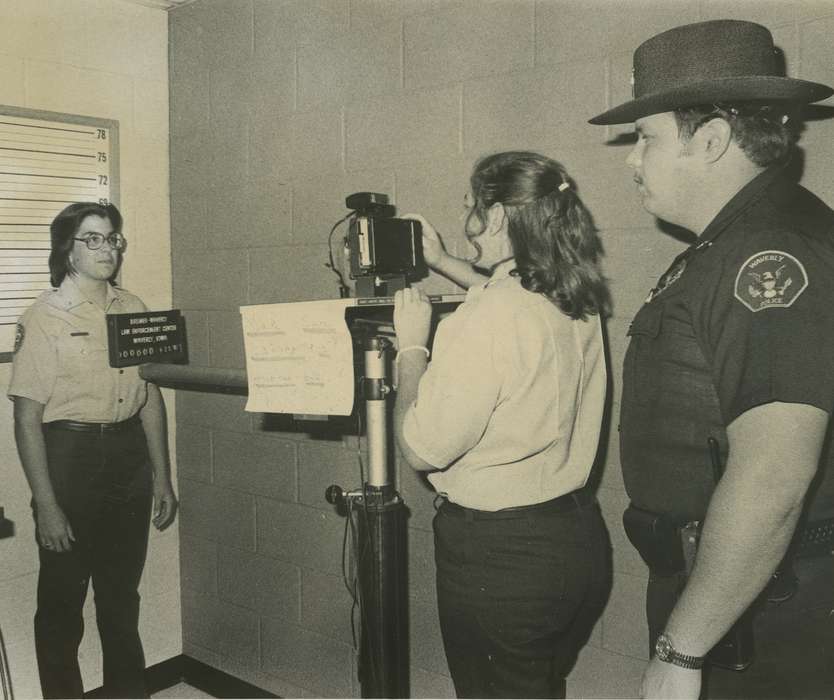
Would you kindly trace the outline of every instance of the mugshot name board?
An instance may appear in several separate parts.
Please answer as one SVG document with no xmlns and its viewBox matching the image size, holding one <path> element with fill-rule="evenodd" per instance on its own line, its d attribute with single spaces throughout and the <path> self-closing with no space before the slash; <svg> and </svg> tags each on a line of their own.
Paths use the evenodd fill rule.
<svg viewBox="0 0 834 700">
<path fill-rule="evenodd" d="M 118 121 L 32 110 L 0 105 L 0 361 L 9 361 L 13 350 L 17 320 L 39 294 L 50 287 L 48 260 L 50 249 L 49 223 L 64 208 L 73 202 L 91 201 L 103 203 L 118 202 Z"/>
<path fill-rule="evenodd" d="M 109 363 L 111 367 L 123 367 L 141 364 L 146 362 L 167 363 L 187 363 L 187 346 L 185 320 L 178 309 L 163 311 L 154 311 L 114 314 L 107 314 L 106 319 L 108 334 L 108 347 Z"/>
</svg>

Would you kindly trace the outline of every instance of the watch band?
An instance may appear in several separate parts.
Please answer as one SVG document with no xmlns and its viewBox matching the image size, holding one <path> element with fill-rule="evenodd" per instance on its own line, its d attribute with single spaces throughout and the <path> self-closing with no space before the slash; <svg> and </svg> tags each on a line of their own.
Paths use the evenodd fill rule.
<svg viewBox="0 0 834 700">
<path fill-rule="evenodd" d="M 657 658 L 661 661 L 668 663 L 687 669 L 697 670 L 702 668 L 706 657 L 701 657 L 683 654 L 676 650 L 670 637 L 665 633 L 661 633 L 658 637 L 655 646 L 655 651 Z"/>
</svg>

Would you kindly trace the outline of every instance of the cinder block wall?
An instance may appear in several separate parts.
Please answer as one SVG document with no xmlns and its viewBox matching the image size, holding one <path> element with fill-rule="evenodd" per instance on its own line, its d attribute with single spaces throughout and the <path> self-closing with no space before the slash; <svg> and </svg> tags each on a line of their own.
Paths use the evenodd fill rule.
<svg viewBox="0 0 834 700">
<path fill-rule="evenodd" d="M 603 233 L 616 307 L 609 329 L 612 362 L 614 419 L 599 493 L 613 541 L 615 578 L 609 606 L 569 682 L 574 697 L 636 697 L 647 644 L 643 618 L 644 568 L 621 532 L 620 515 L 626 504 L 616 442 L 621 366 L 628 321 L 682 244 L 661 233 L 638 205 L 624 161 L 628 147 L 606 145 L 618 130 L 587 126 L 588 117 L 628 98 L 631 52 L 646 37 L 680 23 L 722 17 L 753 19 L 771 27 L 794 75 L 834 83 L 834 2 L 695 1 L 373 0 L 199 0 L 170 14 L 172 236 L 175 303 L 187 313 L 194 365 L 244 367 L 238 305 L 336 297 L 335 277 L 324 268 L 329 227 L 344 214 L 344 195 L 361 189 L 389 193 L 401 212 L 420 211 L 436 224 L 451 249 L 464 252 L 460 216 L 471 164 L 483 153 L 512 148 L 534 148 L 561 160 L 574 176 Z M 350 599 L 341 582 L 342 521 L 322 497 L 327 484 L 357 485 L 356 440 L 326 441 L 264 429 L 262 416 L 243 413 L 243 398 L 180 392 L 177 403 L 180 488 L 184 650 L 191 655 L 283 695 L 359 696 L 349 624 Z M 453 696 L 436 619 L 431 528 L 432 495 L 407 467 L 398 466 L 399 488 L 412 512 L 409 526 L 412 695 L 427 697 Z M 829 202 L 834 202 L 834 124 L 817 121 L 807 129 L 805 181 Z M 448 283 L 431 277 L 424 285 L 432 291 L 453 289 Z"/>
</svg>

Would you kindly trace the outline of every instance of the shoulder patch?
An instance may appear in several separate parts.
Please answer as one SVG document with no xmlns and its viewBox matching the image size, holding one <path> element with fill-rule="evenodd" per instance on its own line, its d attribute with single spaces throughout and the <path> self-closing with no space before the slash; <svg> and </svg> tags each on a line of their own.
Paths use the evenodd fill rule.
<svg viewBox="0 0 834 700">
<path fill-rule="evenodd" d="M 18 322 L 16 325 L 15 339 L 13 352 L 16 353 L 20 348 L 22 346 L 25 334 L 25 330 L 23 324 Z"/>
<path fill-rule="evenodd" d="M 763 250 L 749 257 L 741 266 L 735 280 L 734 297 L 751 311 L 756 312 L 771 308 L 790 307 L 808 286 L 808 277 L 805 268 L 797 258 L 783 251 L 773 250 Z"/>
</svg>

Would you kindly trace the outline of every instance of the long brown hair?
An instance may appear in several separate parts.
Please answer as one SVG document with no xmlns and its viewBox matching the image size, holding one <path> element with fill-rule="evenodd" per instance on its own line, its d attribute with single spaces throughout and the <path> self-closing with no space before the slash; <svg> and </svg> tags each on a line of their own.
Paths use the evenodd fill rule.
<svg viewBox="0 0 834 700">
<path fill-rule="evenodd" d="M 467 234 L 473 244 L 485 228 L 489 208 L 499 202 L 503 205 L 508 221 L 508 234 L 513 250 L 516 266 L 511 274 L 517 275 L 526 290 L 547 295 L 568 317 L 585 320 L 590 315 L 609 315 L 611 307 L 610 295 L 599 264 L 602 253 L 602 245 L 591 216 L 576 192 L 576 186 L 560 163 L 535 152 L 512 151 L 489 155 L 476 163 L 470 181 L 474 204 L 467 221 L 468 232 L 473 218 L 480 222 L 480 228 Z"/>
</svg>

